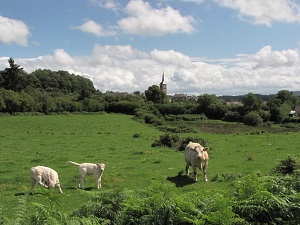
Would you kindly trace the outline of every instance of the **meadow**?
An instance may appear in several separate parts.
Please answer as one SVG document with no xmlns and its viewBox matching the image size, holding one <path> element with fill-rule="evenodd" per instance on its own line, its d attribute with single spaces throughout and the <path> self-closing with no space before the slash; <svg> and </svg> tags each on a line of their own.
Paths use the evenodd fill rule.
<svg viewBox="0 0 300 225">
<path fill-rule="evenodd" d="M 103 113 L 99 114 L 84 115 L 74 114 L 39 116 L 0 116 L 0 149 L 1 153 L 0 164 L 0 204 L 3 208 L 3 214 L 8 217 L 13 217 L 20 196 L 27 196 L 28 201 L 50 205 L 63 212 L 70 213 L 77 209 L 90 199 L 90 193 L 103 193 L 118 189 L 135 191 L 148 187 L 153 182 L 171 185 L 177 193 L 200 192 L 203 188 L 222 192 L 231 189 L 229 182 L 211 181 L 215 177 L 222 175 L 248 174 L 257 171 L 266 175 L 283 159 L 291 155 L 299 158 L 299 132 L 266 133 L 211 133 L 203 132 L 178 134 L 182 138 L 190 136 L 203 138 L 210 149 L 210 158 L 208 166 L 208 182 L 202 182 L 202 173 L 199 174 L 199 181 L 195 183 L 189 178 L 177 176 L 185 169 L 183 153 L 173 149 L 162 147 L 151 147 L 152 142 L 164 133 L 154 127 L 135 121 L 128 115 Z M 31 187 L 29 173 L 30 167 L 40 165 L 51 167 L 58 172 L 62 189 L 64 193 L 60 195 L 57 189 L 49 190 L 36 186 L 34 195 L 29 195 Z M 95 189 L 95 183 L 93 177 L 87 177 L 85 181 L 86 190 L 82 191 L 77 188 L 78 182 L 78 169 L 73 165 L 65 164 L 70 160 L 80 163 L 85 162 L 103 163 L 108 162 L 102 178 L 102 186 L 100 190 Z M 55 198 L 55 204 L 51 200 Z"/>
</svg>

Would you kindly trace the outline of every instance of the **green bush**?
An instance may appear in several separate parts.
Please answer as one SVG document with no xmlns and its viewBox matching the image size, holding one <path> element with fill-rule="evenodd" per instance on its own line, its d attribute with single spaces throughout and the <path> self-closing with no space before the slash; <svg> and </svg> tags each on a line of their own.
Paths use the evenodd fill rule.
<svg viewBox="0 0 300 225">
<path fill-rule="evenodd" d="M 239 180 L 234 183 L 235 190 L 234 194 L 235 200 L 233 211 L 248 222 L 252 224 L 299 224 L 299 220 L 297 215 L 295 212 L 299 210 L 299 197 L 295 196 L 286 196 L 281 194 L 273 193 L 267 188 L 270 187 L 270 183 L 275 183 L 273 178 L 264 177 L 254 173 L 252 173 Z M 282 184 L 276 183 L 280 185 Z"/>
<path fill-rule="evenodd" d="M 252 126 L 256 126 L 263 123 L 263 119 L 255 112 L 251 112 L 247 114 L 246 114 L 243 119 L 244 124 L 247 125 Z"/>
<path fill-rule="evenodd" d="M 222 119 L 223 121 L 232 122 L 237 122 L 241 121 L 241 116 L 239 112 L 229 111 L 226 113 L 225 114 L 225 115 L 223 119 Z"/>
<path fill-rule="evenodd" d="M 286 174 L 291 174 L 295 171 L 299 169 L 300 169 L 300 165 L 298 161 L 297 163 L 297 160 L 291 156 L 288 156 L 288 158 L 280 161 L 280 163 L 276 166 L 275 167 L 272 171 L 272 173 L 277 173 L 285 175 Z"/>
<path fill-rule="evenodd" d="M 168 147 L 174 147 L 177 143 L 178 145 L 179 140 L 179 136 L 177 134 L 165 133 L 165 134 L 160 136 L 159 139 L 156 140 L 152 143 L 151 147 L 163 146 Z"/>
<path fill-rule="evenodd" d="M 207 145 L 207 141 L 201 138 L 189 137 L 185 137 L 187 138 L 182 139 L 179 144 L 178 149 L 180 151 L 184 151 L 187 144 L 191 141 L 191 142 L 195 142 L 201 144 L 202 146 L 206 146 Z"/>
</svg>

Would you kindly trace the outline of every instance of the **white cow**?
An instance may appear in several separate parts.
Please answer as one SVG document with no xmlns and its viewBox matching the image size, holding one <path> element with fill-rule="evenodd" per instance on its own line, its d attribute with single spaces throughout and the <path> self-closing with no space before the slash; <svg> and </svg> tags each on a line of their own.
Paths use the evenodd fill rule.
<svg viewBox="0 0 300 225">
<path fill-rule="evenodd" d="M 59 188 L 60 193 L 63 193 L 61 188 L 57 172 L 54 170 L 48 167 L 40 166 L 35 166 L 37 167 L 32 167 L 30 171 L 31 181 L 31 183 L 32 187 L 31 192 L 33 192 L 34 187 L 36 183 L 43 187 L 48 188 L 48 189 L 53 188 L 56 186 Z"/>
<path fill-rule="evenodd" d="M 189 167 L 192 166 L 194 175 L 194 181 L 197 181 L 197 167 L 201 170 L 203 170 L 204 180 L 205 181 L 207 181 L 206 170 L 207 170 L 208 160 L 209 159 L 208 154 L 207 152 L 209 148 L 201 146 L 199 143 L 189 142 L 185 149 L 186 172 L 186 176 L 190 175 L 189 174 Z"/>
<path fill-rule="evenodd" d="M 70 164 L 76 165 L 79 167 L 79 171 L 80 175 L 79 178 L 79 182 L 78 187 L 84 189 L 84 177 L 87 175 L 94 175 L 94 176 L 96 180 L 96 185 L 97 189 L 101 188 L 101 178 L 104 171 L 106 165 L 108 165 L 108 163 L 95 163 L 97 164 L 91 163 L 84 163 L 80 164 L 75 162 L 70 161 L 66 162 Z"/>
</svg>

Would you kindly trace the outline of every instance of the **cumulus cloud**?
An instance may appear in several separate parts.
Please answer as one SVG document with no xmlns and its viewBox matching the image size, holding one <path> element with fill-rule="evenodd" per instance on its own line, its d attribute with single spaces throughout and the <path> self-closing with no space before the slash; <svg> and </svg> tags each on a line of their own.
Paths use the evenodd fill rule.
<svg viewBox="0 0 300 225">
<path fill-rule="evenodd" d="M 160 36 L 165 35 L 171 33 L 186 33 L 191 34 L 196 31 L 193 26 L 194 18 L 190 16 L 183 16 L 176 10 L 170 7 L 163 8 L 159 9 L 155 9 L 151 7 L 149 3 L 142 0 L 131 0 L 125 8 L 125 11 L 129 16 L 118 21 L 118 25 L 123 32 L 128 33 L 140 35 L 145 35 Z"/>
<path fill-rule="evenodd" d="M 298 65 L 299 65 L 300 61 L 299 53 L 298 51 L 289 49 L 290 50 L 276 51 L 272 51 L 272 50 L 271 46 L 265 46 L 253 56 L 253 60 L 257 63 L 256 68 L 273 67 L 273 68 L 282 67 L 286 66 L 287 67 Z"/>
<path fill-rule="evenodd" d="M 155 49 L 151 52 L 151 54 L 152 58 L 156 61 L 166 65 L 172 65 L 184 67 L 189 67 L 191 64 L 191 59 L 187 56 L 179 52 L 175 52 L 174 50 L 163 51 Z"/>
<path fill-rule="evenodd" d="M 94 35 L 99 37 L 100 36 L 111 36 L 117 34 L 113 31 L 109 30 L 105 30 L 101 24 L 99 24 L 92 20 L 89 20 L 80 26 L 73 27 L 73 29 L 77 29 L 87 33 L 90 33 Z"/>
<path fill-rule="evenodd" d="M 255 24 L 260 24 L 264 25 L 271 26 L 273 22 L 279 22 L 300 23 L 300 5 L 293 0 L 250 0 L 252 1 L 246 0 L 213 0 L 222 7 L 226 7 L 238 11 L 240 19 L 248 21 Z"/>
<path fill-rule="evenodd" d="M 15 43 L 22 46 L 27 46 L 28 40 L 30 33 L 28 26 L 22 21 L 1 16 L 0 17 L 0 42 L 2 42 L 6 44 L 10 44 Z"/>
<path fill-rule="evenodd" d="M 129 45 L 106 45 L 102 46 L 97 44 L 90 55 L 86 56 L 76 56 L 69 55 L 64 49 L 57 49 L 52 54 L 29 59 L 14 59 L 16 63 L 22 67 L 28 72 L 41 68 L 54 70 L 66 70 L 72 73 L 86 77 L 92 80 L 96 88 L 102 92 L 111 91 L 126 92 L 131 93 L 135 91 L 143 92 L 153 85 L 159 85 L 163 71 L 168 89 L 168 94 L 183 93 L 190 95 L 198 95 L 206 93 L 221 95 L 233 95 L 246 94 L 250 92 L 262 94 L 274 94 L 283 89 L 292 90 L 299 90 L 300 84 L 300 74 L 299 51 L 290 49 L 281 51 L 273 51 L 271 46 L 266 46 L 251 55 L 240 55 L 233 59 L 219 59 L 217 62 L 192 58 L 179 52 L 171 50 L 165 51 L 155 49 L 148 53 L 136 49 Z M 0 68 L 4 68 L 8 66 L 8 57 L 0 57 Z"/>
<path fill-rule="evenodd" d="M 88 0 L 92 3 L 100 7 L 105 8 L 107 9 L 116 11 L 120 9 L 121 7 L 120 3 L 118 1 L 114 0 Z"/>
</svg>

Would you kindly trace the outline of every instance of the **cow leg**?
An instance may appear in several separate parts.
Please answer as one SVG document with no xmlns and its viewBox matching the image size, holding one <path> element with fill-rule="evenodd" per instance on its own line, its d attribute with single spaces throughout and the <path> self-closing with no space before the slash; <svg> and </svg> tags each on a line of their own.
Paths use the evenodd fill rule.
<svg viewBox="0 0 300 225">
<path fill-rule="evenodd" d="M 193 165 L 192 168 L 193 168 L 194 180 L 195 181 L 197 181 L 197 169 L 195 165 Z"/>
<path fill-rule="evenodd" d="M 205 182 L 208 181 L 207 176 L 207 164 L 203 164 L 202 167 L 204 180 Z"/>
<path fill-rule="evenodd" d="M 33 193 L 33 190 L 35 186 L 36 182 L 37 181 L 33 178 L 31 178 L 31 193 Z"/>
<path fill-rule="evenodd" d="M 99 189 L 101 188 L 101 175 L 100 177 L 96 177 L 96 188 Z"/>
<path fill-rule="evenodd" d="M 189 165 L 187 163 L 186 168 L 186 176 L 189 176 Z"/>
<path fill-rule="evenodd" d="M 42 182 L 42 177 L 41 176 L 37 176 L 37 178 L 36 183 L 37 183 L 41 186 L 45 188 L 49 188 L 47 185 Z"/>
<path fill-rule="evenodd" d="M 56 184 L 58 188 L 60 193 L 64 193 L 63 192 L 60 186 L 60 183 L 58 183 Z"/>
<path fill-rule="evenodd" d="M 79 178 L 79 182 L 78 187 L 82 189 L 84 189 L 84 176 L 80 175 Z"/>
</svg>

